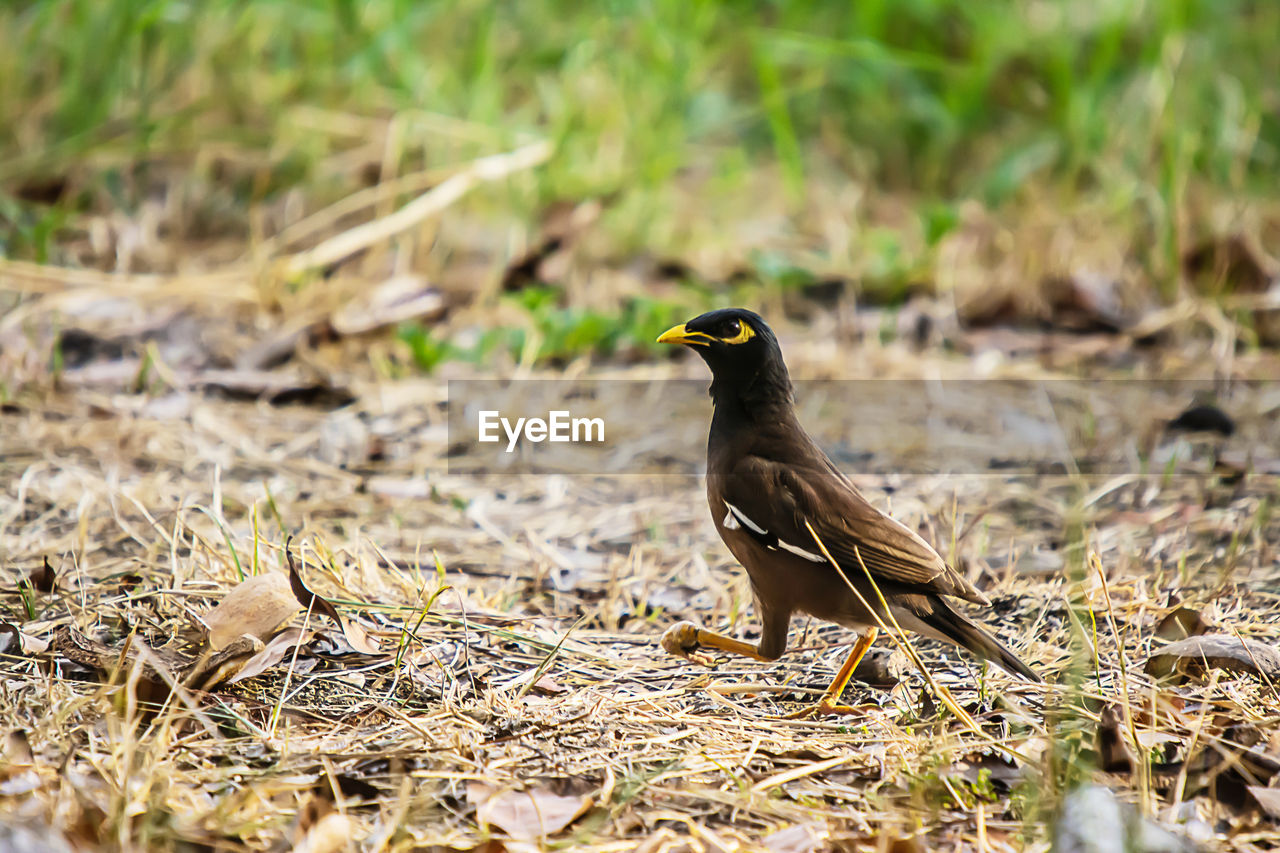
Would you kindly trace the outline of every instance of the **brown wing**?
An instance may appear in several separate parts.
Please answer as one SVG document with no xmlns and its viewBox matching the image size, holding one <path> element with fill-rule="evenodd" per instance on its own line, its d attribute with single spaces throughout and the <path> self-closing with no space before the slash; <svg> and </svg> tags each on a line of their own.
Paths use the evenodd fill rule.
<svg viewBox="0 0 1280 853">
<path fill-rule="evenodd" d="M 977 603 L 987 603 L 986 597 L 944 562 L 938 553 L 917 534 L 874 507 L 822 454 L 812 464 L 780 463 L 757 456 L 745 456 L 724 478 L 721 490 L 728 505 L 723 509 L 768 548 L 780 548 L 818 562 L 828 562 L 806 524 L 811 525 L 828 551 L 848 577 L 863 576 L 863 564 L 877 581 L 897 588 L 910 586 L 914 591 L 956 596 Z"/>
</svg>

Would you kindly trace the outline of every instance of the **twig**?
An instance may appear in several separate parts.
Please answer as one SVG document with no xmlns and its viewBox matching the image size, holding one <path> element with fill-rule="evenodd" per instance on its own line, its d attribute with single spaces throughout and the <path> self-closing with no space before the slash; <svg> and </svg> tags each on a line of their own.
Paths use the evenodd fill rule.
<svg viewBox="0 0 1280 853">
<path fill-rule="evenodd" d="M 285 275 L 291 277 L 338 262 L 364 249 L 402 233 L 447 208 L 480 183 L 495 181 L 534 167 L 546 161 L 553 152 L 552 143 L 540 141 L 512 151 L 475 160 L 469 169 L 454 175 L 393 213 L 336 235 L 311 249 L 294 255 L 285 263 Z"/>
</svg>

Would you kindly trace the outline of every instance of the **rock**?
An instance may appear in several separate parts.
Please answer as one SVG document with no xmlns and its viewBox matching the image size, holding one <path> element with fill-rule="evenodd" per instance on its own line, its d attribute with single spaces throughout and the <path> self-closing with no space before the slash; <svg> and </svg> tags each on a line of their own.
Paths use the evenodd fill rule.
<svg viewBox="0 0 1280 853">
<path fill-rule="evenodd" d="M 1265 677 L 1273 680 L 1280 679 L 1280 652 L 1268 645 L 1258 641 L 1224 634 L 1213 634 L 1192 637 L 1169 644 L 1148 659 L 1144 669 L 1147 674 L 1160 678 L 1168 677 L 1175 674 L 1201 675 L 1208 667 Z"/>
<path fill-rule="evenodd" d="M 1193 843 L 1140 816 L 1132 806 L 1120 802 L 1111 790 L 1101 786 L 1084 786 L 1068 795 L 1054 831 L 1053 849 L 1058 853 L 1191 853 L 1197 849 Z"/>
</svg>

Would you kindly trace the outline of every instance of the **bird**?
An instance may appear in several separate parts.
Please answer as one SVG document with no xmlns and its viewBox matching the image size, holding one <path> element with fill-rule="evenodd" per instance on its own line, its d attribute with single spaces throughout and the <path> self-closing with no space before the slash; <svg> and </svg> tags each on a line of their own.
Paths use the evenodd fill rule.
<svg viewBox="0 0 1280 853">
<path fill-rule="evenodd" d="M 904 630 L 957 645 L 1032 682 L 1042 679 L 997 638 L 947 602 L 950 597 L 989 607 L 991 601 L 918 534 L 872 504 L 833 462 L 800 424 L 794 406 L 793 387 L 777 337 L 759 314 L 738 307 L 709 311 L 660 334 L 657 343 L 687 346 L 701 356 L 710 369 L 713 410 L 707 445 L 706 497 L 720 538 L 748 574 L 762 631 L 756 645 L 709 631 L 687 620 L 671 626 L 660 640 L 664 651 L 701 663 L 711 662 L 699 649 L 711 649 L 768 662 L 779 659 L 785 651 L 791 617 L 800 612 L 859 631 L 859 638 L 818 703 L 806 711 L 815 715 L 855 712 L 838 702 L 858 663 L 882 630 Z"/>
</svg>

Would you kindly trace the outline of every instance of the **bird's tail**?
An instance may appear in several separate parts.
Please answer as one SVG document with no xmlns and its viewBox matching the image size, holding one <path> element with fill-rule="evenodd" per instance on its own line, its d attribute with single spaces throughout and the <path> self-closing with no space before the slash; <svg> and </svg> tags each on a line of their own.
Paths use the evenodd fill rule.
<svg viewBox="0 0 1280 853">
<path fill-rule="evenodd" d="M 967 617 L 940 601 L 935 603 L 934 611 L 922 619 L 925 623 L 948 640 L 998 665 L 1007 671 L 1036 683 L 1042 683 L 1043 679 L 994 636 Z"/>
</svg>

